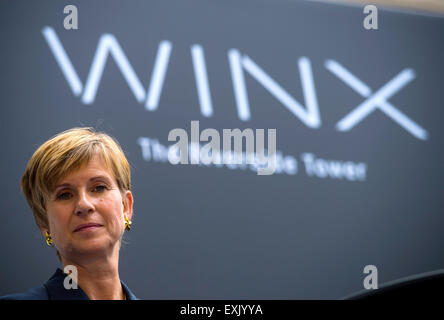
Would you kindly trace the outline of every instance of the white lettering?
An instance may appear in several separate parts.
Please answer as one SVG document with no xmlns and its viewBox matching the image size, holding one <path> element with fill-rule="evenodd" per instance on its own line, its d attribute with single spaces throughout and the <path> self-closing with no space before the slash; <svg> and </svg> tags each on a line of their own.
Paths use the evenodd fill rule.
<svg viewBox="0 0 444 320">
<path fill-rule="evenodd" d="M 363 273 L 367 274 L 370 273 L 369 275 L 365 277 L 363 284 L 365 289 L 378 289 L 378 271 L 375 265 L 366 265 L 364 268 L 364 269 Z"/>
<path fill-rule="evenodd" d="M 64 280 L 63 285 L 64 283 L 64 288 L 68 290 L 71 289 L 78 289 L 77 283 L 78 281 L 78 274 L 76 266 L 72 265 L 66 265 L 64 268 L 64 273 L 67 274 L 67 275 Z"/>
<path fill-rule="evenodd" d="M 64 8 L 63 12 L 66 13 L 64 14 L 69 13 L 64 19 L 63 24 L 65 29 L 68 30 L 73 29 L 77 30 L 78 28 L 78 10 L 76 6 L 74 5 L 66 5 Z"/>
<path fill-rule="evenodd" d="M 49 46 L 74 95 L 78 96 L 82 94 L 81 101 L 85 104 L 93 104 L 108 56 L 112 56 L 132 92 L 139 103 L 145 103 L 146 110 L 153 111 L 157 110 L 169 61 L 172 46 L 171 42 L 164 40 L 160 42 L 151 77 L 148 92 L 146 93 L 140 80 L 128 60 L 117 39 L 111 34 L 103 34 L 100 38 L 84 88 L 77 73 L 53 28 L 46 26 L 42 30 L 43 35 Z M 310 128 L 320 128 L 322 124 L 318 105 L 310 59 L 306 57 L 299 57 L 298 63 L 303 94 L 305 100 L 306 108 L 285 90 L 248 56 L 242 54 L 236 49 L 229 49 L 228 57 L 236 105 L 239 119 L 246 121 L 251 119 L 250 109 L 243 70 L 247 71 L 255 79 L 294 115 Z M 425 140 L 429 137 L 428 132 L 413 121 L 386 100 L 393 95 L 415 78 L 415 71 L 411 69 L 404 69 L 394 78 L 374 93 L 370 88 L 336 61 L 328 59 L 325 63 L 325 67 L 367 99 L 337 123 L 336 129 L 340 131 L 348 131 L 369 115 L 372 111 L 379 109 L 410 133 L 418 139 Z M 203 47 L 195 43 L 191 48 L 191 53 L 201 114 L 206 117 L 210 117 L 214 114 Z M 271 174 L 275 170 L 271 167 L 260 170 L 262 174 Z M 318 171 L 322 176 L 325 164 L 315 164 L 319 167 Z M 352 179 L 353 174 L 350 170 L 348 177 Z M 274 166 L 273 161 L 269 165 Z"/>
<path fill-rule="evenodd" d="M 315 176 L 321 178 L 346 179 L 350 181 L 366 181 L 366 171 L 367 165 L 364 163 L 357 163 L 350 161 L 345 162 L 336 160 L 328 160 L 320 158 L 315 158 L 315 155 L 311 153 L 303 153 L 301 156 L 305 166 L 305 171 L 308 176 Z"/>
<path fill-rule="evenodd" d="M 231 169 L 236 169 L 238 166 L 245 170 L 247 164 L 252 164 L 256 161 L 258 164 L 265 165 L 268 167 L 257 166 L 258 175 L 268 175 L 273 174 L 276 168 L 276 129 L 268 129 L 268 147 L 267 154 L 265 157 L 264 140 L 264 129 L 256 129 L 256 139 L 253 130 L 248 128 L 241 132 L 240 129 L 223 129 L 223 152 L 222 150 L 223 162 Z M 216 164 L 220 164 L 220 136 L 216 129 L 206 129 L 199 135 L 199 121 L 191 121 L 191 142 L 189 147 L 191 164 L 200 164 L 202 159 L 202 165 Z M 176 141 L 177 136 L 180 140 L 174 145 L 170 146 L 168 153 L 169 161 L 173 164 L 188 164 L 187 152 L 188 136 L 185 130 L 176 128 L 170 131 L 168 137 L 168 141 Z M 143 149 L 148 148 L 150 144 L 152 149 L 152 157 L 156 160 L 159 158 L 158 154 L 166 152 L 164 148 L 160 147 L 157 141 L 151 141 L 151 144 L 145 140 L 139 138 L 139 143 Z M 290 173 L 295 171 L 295 165 L 291 158 L 288 159 Z M 246 137 L 246 151 L 242 152 L 242 137 Z M 201 148 L 199 141 L 207 141 L 211 135 L 211 142 L 207 143 Z M 234 153 L 231 149 L 231 141 L 234 137 Z M 145 150 L 145 159 L 150 157 L 151 153 Z M 180 149 L 181 160 L 179 161 L 177 153 Z M 256 140 L 256 152 L 254 152 L 254 141 Z"/>
<path fill-rule="evenodd" d="M 378 10 L 376 6 L 374 5 L 366 5 L 364 8 L 363 13 L 368 14 L 369 12 L 369 15 L 365 17 L 363 22 L 364 28 L 368 30 L 373 29 L 377 30 L 378 28 Z"/>
</svg>

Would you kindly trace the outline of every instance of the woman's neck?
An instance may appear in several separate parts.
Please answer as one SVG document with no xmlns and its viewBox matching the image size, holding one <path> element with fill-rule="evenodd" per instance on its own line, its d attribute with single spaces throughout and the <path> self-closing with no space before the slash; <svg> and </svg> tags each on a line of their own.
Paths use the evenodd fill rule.
<svg viewBox="0 0 444 320">
<path fill-rule="evenodd" d="M 63 267 L 70 265 L 76 266 L 77 271 L 77 284 L 91 300 L 122 300 L 125 296 L 120 280 L 118 269 L 118 252 L 116 257 L 97 259 L 71 259 L 62 258 Z"/>
</svg>

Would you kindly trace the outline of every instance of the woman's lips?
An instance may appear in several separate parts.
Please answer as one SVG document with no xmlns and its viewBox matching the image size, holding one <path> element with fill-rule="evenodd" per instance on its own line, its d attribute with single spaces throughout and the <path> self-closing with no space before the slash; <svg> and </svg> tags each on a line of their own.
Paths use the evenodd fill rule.
<svg viewBox="0 0 444 320">
<path fill-rule="evenodd" d="M 89 223 L 87 224 L 83 224 L 78 226 L 74 231 L 75 232 L 85 231 L 90 230 L 101 227 L 103 226 L 101 224 L 93 223 Z"/>
</svg>

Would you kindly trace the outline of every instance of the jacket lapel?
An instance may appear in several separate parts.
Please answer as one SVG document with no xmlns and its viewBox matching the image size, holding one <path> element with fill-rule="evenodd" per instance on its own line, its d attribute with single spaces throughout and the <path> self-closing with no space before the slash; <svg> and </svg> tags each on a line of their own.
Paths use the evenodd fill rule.
<svg viewBox="0 0 444 320">
<path fill-rule="evenodd" d="M 67 275 L 58 267 L 56 271 L 44 285 L 48 293 L 48 300 L 90 300 L 89 298 L 79 286 L 77 289 L 65 289 L 64 284 L 64 280 Z M 139 300 L 124 283 L 125 282 L 121 281 L 122 287 L 125 293 L 128 300 Z"/>
</svg>

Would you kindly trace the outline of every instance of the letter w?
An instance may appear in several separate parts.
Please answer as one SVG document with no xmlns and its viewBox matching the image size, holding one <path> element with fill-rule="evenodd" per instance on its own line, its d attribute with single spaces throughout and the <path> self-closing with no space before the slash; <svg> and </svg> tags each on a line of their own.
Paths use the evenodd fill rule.
<svg viewBox="0 0 444 320">
<path fill-rule="evenodd" d="M 99 83 L 101 79 L 108 55 L 111 54 L 134 95 L 140 104 L 145 101 L 146 95 L 143 86 L 115 37 L 111 34 L 103 34 L 100 39 L 97 48 L 86 83 L 81 101 L 85 104 L 91 104 L 94 102 Z M 79 96 L 82 91 L 82 84 L 70 60 L 53 28 L 49 27 L 44 27 L 42 32 L 74 95 Z M 147 103 L 154 109 L 157 105 L 158 98 L 161 90 L 164 76 L 167 67 L 171 44 L 164 40 L 160 45 L 158 55 L 151 85 L 148 95 Z M 159 60 L 159 51 L 161 56 Z"/>
</svg>

